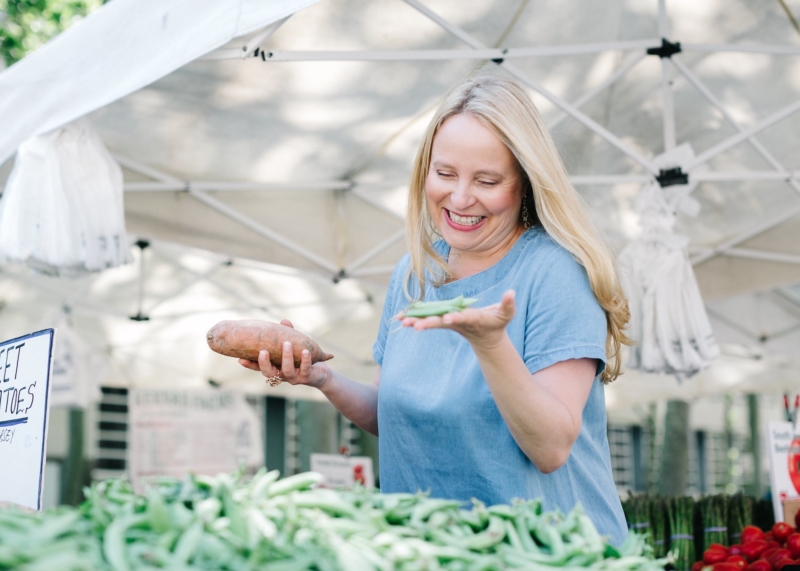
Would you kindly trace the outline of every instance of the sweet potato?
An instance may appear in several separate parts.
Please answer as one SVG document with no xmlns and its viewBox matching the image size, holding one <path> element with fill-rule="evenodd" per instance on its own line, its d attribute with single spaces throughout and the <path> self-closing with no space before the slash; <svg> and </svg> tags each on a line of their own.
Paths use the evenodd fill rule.
<svg viewBox="0 0 800 571">
<path fill-rule="evenodd" d="M 332 359 L 333 355 L 323 352 L 319 346 L 307 336 L 292 328 L 275 323 L 258 320 L 239 320 L 237 321 L 223 321 L 214 326 L 207 334 L 207 341 L 210 348 L 214 351 L 223 355 L 257 361 L 260 350 L 268 350 L 272 365 L 280 368 L 282 359 L 282 351 L 283 343 L 287 341 L 292 343 L 295 367 L 300 367 L 302 350 L 306 349 L 310 352 L 312 363 Z"/>
</svg>

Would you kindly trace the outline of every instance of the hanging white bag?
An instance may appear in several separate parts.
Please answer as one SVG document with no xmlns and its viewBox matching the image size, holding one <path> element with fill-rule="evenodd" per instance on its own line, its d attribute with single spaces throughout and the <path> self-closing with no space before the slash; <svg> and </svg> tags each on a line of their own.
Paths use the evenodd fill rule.
<svg viewBox="0 0 800 571">
<path fill-rule="evenodd" d="M 121 169 L 105 147 L 97 133 L 83 119 L 50 132 L 30 139 L 19 147 L 14 166 L 0 201 L 0 259 L 23 263 L 46 274 L 74 277 L 132 262 L 125 229 L 123 198 L 123 179 Z"/>
</svg>

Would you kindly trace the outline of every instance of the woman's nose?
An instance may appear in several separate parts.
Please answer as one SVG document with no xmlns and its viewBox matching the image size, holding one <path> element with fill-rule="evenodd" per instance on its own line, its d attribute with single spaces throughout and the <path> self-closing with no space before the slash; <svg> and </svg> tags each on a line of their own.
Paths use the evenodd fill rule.
<svg viewBox="0 0 800 571">
<path fill-rule="evenodd" d="M 475 201 L 471 191 L 471 185 L 466 181 L 459 180 L 455 188 L 452 192 L 450 198 L 453 208 L 457 210 L 464 210 L 470 206 Z"/>
</svg>

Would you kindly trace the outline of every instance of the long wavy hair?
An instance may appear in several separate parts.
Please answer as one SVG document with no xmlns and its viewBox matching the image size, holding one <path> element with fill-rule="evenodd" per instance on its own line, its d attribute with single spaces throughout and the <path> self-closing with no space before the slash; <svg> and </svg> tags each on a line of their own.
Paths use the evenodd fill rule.
<svg viewBox="0 0 800 571">
<path fill-rule="evenodd" d="M 433 248 L 438 231 L 427 208 L 425 185 L 429 170 L 434 137 L 445 120 L 454 115 L 466 113 L 478 119 L 506 145 L 516 158 L 522 177 L 522 196 L 527 196 L 527 203 L 535 206 L 534 223 L 540 224 L 549 236 L 568 251 L 586 269 L 593 293 L 606 314 L 607 324 L 606 352 L 607 366 L 603 373 L 603 381 L 607 383 L 618 377 L 621 371 L 621 344 L 632 344 L 623 331 L 630 317 L 627 300 L 619 282 L 613 258 L 610 251 L 590 220 L 582 200 L 570 181 L 555 145 L 530 97 L 518 84 L 508 78 L 493 74 L 481 73 L 470 78 L 450 91 L 429 125 L 415 159 L 410 184 L 407 217 L 407 237 L 411 261 L 409 274 L 404 282 L 406 295 L 410 298 L 409 287 L 415 280 L 418 285 L 418 299 L 424 296 L 426 271 L 437 278 L 437 285 L 453 279 L 452 270 Z"/>
</svg>

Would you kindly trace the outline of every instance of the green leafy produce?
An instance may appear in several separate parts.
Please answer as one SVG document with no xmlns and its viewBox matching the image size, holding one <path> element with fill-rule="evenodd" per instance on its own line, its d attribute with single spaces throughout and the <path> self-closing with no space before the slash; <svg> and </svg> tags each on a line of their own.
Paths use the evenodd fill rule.
<svg viewBox="0 0 800 571">
<path fill-rule="evenodd" d="M 554 568 L 606 571 L 661 571 L 669 559 L 654 559 L 643 537 L 633 533 L 619 549 L 606 543 L 579 507 L 567 515 L 556 512 L 543 513 L 538 500 L 487 507 L 476 500 L 469 510 L 456 501 L 429 498 L 423 494 L 379 494 L 368 490 L 338 491 L 311 487 L 322 479 L 319 474 L 305 473 L 279 480 L 276 472 L 261 472 L 247 483 L 225 473 L 214 478 L 189 475 L 185 480 L 162 479 L 144 495 L 135 495 L 127 481 L 109 479 L 86 490 L 87 500 L 78 508 L 61 508 L 38 515 L 12 510 L 0 511 L 0 570 L 119 571 L 191 570 L 238 571 L 386 571 L 461 570 L 466 571 L 520 569 L 543 571 Z"/>
<path fill-rule="evenodd" d="M 479 300 L 475 298 L 466 298 L 462 295 L 450 300 L 423 302 L 415 302 L 409 305 L 402 313 L 402 317 L 416 317 L 420 318 L 443 315 L 448 313 L 461 311 L 472 305 Z"/>
</svg>

